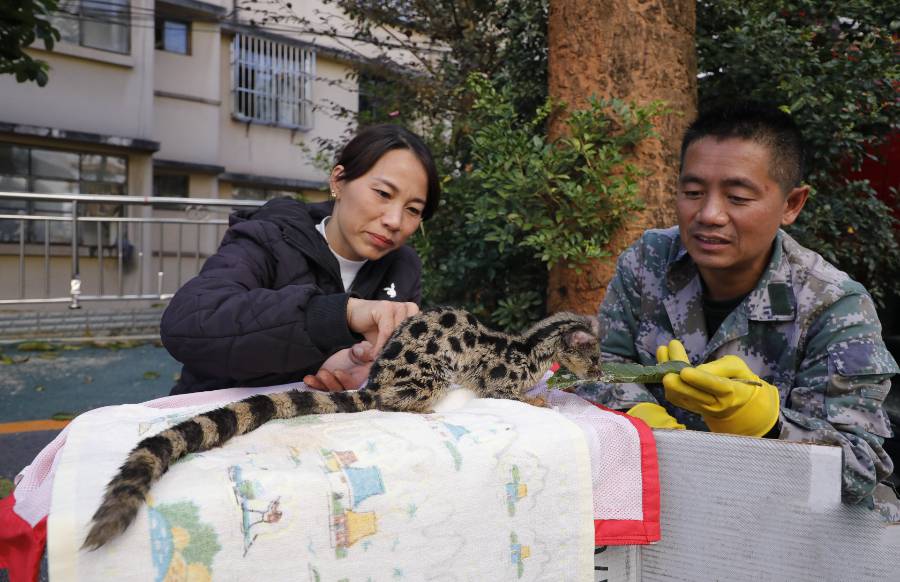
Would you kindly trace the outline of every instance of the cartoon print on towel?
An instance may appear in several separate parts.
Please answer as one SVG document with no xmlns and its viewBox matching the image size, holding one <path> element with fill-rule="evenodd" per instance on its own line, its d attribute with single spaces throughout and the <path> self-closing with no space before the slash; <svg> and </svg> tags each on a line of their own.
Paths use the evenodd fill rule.
<svg viewBox="0 0 900 582">
<path fill-rule="evenodd" d="M 199 407 L 195 408 L 191 408 L 189 412 L 179 412 L 160 415 L 143 421 L 138 423 L 138 436 L 142 436 L 147 433 L 156 434 L 181 422 L 190 418 L 194 415 L 210 408 L 208 407 Z"/>
<path fill-rule="evenodd" d="M 443 421 L 441 416 L 437 415 L 426 415 L 425 419 L 431 427 L 441 438 L 444 445 L 450 453 L 456 471 L 460 471 L 463 459 L 458 447 L 459 440 L 470 431 L 464 427 L 448 423 Z"/>
<path fill-rule="evenodd" d="M 511 563 L 516 566 L 517 573 L 517 577 L 520 578 L 524 575 L 525 565 L 524 560 L 530 557 L 531 553 L 531 549 L 530 546 L 519 543 L 518 538 L 515 532 L 511 532 L 510 537 L 510 553 Z"/>
<path fill-rule="evenodd" d="M 283 517 L 281 506 L 280 496 L 267 500 L 261 498 L 263 489 L 259 482 L 242 478 L 242 467 L 234 465 L 228 468 L 228 475 L 236 502 L 241 510 L 241 529 L 243 536 L 243 555 L 246 556 L 249 550 L 260 534 L 264 532 L 267 527 L 281 521 Z"/>
<path fill-rule="evenodd" d="M 510 472 L 513 479 L 505 484 L 508 512 L 511 517 L 515 515 L 517 502 L 528 495 L 528 489 L 527 485 L 521 481 L 519 466 L 513 465 Z"/>
<path fill-rule="evenodd" d="M 211 566 L 214 557 L 221 548 L 214 527 L 200 521 L 198 508 L 193 502 L 183 502 L 156 505 L 148 498 L 148 513 L 150 528 L 152 562 L 155 570 L 155 582 L 187 580 L 202 582 L 213 579 Z"/>
<path fill-rule="evenodd" d="M 174 413 L 164 414 L 142 421 L 138 423 L 138 435 L 141 436 L 148 433 L 155 434 L 176 425 L 197 415 L 218 408 L 218 405 L 205 405 L 193 407 Z M 300 425 L 315 424 L 321 423 L 321 419 L 316 416 L 302 416 L 289 419 L 279 419 L 271 421 L 272 424 Z"/>
<path fill-rule="evenodd" d="M 337 451 L 322 449 L 320 452 L 324 462 L 323 467 L 329 477 L 332 490 L 329 501 L 331 518 L 330 525 L 332 546 L 335 550 L 335 556 L 340 559 L 348 556 L 348 549 L 362 538 L 374 535 L 377 531 L 377 517 L 375 511 L 366 511 L 360 507 L 368 497 L 385 494 L 385 489 L 380 470 L 374 466 L 354 466 L 358 459 L 354 451 Z"/>
</svg>

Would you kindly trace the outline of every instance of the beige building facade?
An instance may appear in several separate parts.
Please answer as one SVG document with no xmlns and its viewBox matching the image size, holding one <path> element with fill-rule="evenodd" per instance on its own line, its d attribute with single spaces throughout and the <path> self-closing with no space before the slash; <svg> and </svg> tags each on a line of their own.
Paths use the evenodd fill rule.
<svg viewBox="0 0 900 582">
<path fill-rule="evenodd" d="M 336 108 L 355 113 L 359 97 L 350 74 L 356 57 L 331 38 L 291 26 L 289 19 L 263 27 L 251 24 L 254 13 L 228 0 L 64 0 L 54 22 L 64 38 L 50 51 L 33 48 L 28 52 L 50 64 L 48 85 L 18 84 L 12 75 L 0 76 L 0 192 L 72 195 L 121 195 L 149 202 L 155 197 L 258 201 L 281 195 L 297 195 L 311 200 L 324 199 L 327 170 L 314 163 L 311 155 L 320 139 L 338 140 L 347 135 L 353 119 L 332 114 Z M 72 225 L 64 220 L 27 222 L 8 218 L 19 215 L 61 217 L 72 214 L 72 204 L 63 200 L 20 200 L 0 197 L 0 239 L 0 300 L 61 297 L 69 294 L 75 262 L 83 296 L 167 294 L 173 292 L 215 248 L 225 227 L 221 224 L 205 228 L 169 223 L 90 222 L 76 226 L 77 250 L 72 251 Z M 185 217 L 185 205 L 80 204 L 79 216 L 137 219 Z M 223 223 L 230 206 L 187 209 L 193 217 L 212 217 Z M 303 2 L 293 16 L 320 15 L 331 8 L 319 2 Z M 0 308 L 17 308 L 10 302 Z"/>
</svg>

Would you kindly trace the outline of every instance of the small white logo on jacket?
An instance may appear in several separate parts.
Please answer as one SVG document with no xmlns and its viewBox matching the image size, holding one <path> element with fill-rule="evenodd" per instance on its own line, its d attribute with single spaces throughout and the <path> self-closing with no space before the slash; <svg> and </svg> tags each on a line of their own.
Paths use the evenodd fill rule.
<svg viewBox="0 0 900 582">
<path fill-rule="evenodd" d="M 394 298 L 397 296 L 397 292 L 395 286 L 396 285 L 392 282 L 389 287 L 387 287 L 383 288 L 383 290 L 390 298 Z"/>
</svg>

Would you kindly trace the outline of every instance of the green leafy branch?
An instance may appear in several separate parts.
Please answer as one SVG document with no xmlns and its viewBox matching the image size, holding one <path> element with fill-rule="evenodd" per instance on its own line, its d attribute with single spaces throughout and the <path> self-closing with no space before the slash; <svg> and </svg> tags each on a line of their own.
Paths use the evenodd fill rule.
<svg viewBox="0 0 900 582">
<path fill-rule="evenodd" d="M 568 391 L 572 391 L 580 384 L 587 382 L 620 383 L 636 383 L 641 384 L 660 383 L 665 375 L 678 372 L 691 365 L 680 361 L 670 361 L 654 365 L 643 365 L 631 363 L 608 362 L 602 363 L 602 372 L 599 377 L 580 379 L 570 372 L 564 370 L 552 376 L 547 382 L 548 388 Z M 731 380 L 758 386 L 762 384 L 757 381 L 731 378 Z"/>
<path fill-rule="evenodd" d="M 18 82 L 34 81 L 40 86 L 46 85 L 48 78 L 48 64 L 44 61 L 32 58 L 24 49 L 41 39 L 46 50 L 52 50 L 56 41 L 60 40 L 60 33 L 51 25 L 49 18 L 58 8 L 58 0 L 4 0 L 0 5 L 0 74 L 13 74 Z"/>
<path fill-rule="evenodd" d="M 638 195 L 638 179 L 646 173 L 632 162 L 635 147 L 645 139 L 656 136 L 653 121 L 668 111 L 661 102 L 655 101 L 645 106 L 638 106 L 616 99 L 590 98 L 586 109 L 571 111 L 567 118 L 567 134 L 555 140 L 546 137 L 543 127 L 551 114 L 560 112 L 566 106 L 547 101 L 531 119 L 522 119 L 508 98 L 483 75 L 470 75 L 466 88 L 474 96 L 472 132 L 470 136 L 472 164 L 469 178 L 481 186 L 484 196 L 469 217 L 486 223 L 486 240 L 496 243 L 501 252 L 508 246 L 525 247 L 549 268 L 560 262 L 576 265 L 608 255 L 606 247 L 612 236 L 642 205 Z"/>
</svg>

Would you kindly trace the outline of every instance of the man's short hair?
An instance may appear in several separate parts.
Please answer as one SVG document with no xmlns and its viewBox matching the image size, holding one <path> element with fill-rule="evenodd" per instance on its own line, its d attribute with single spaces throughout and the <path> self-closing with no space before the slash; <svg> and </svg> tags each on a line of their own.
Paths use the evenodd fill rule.
<svg viewBox="0 0 900 582">
<path fill-rule="evenodd" d="M 694 142 L 705 137 L 714 137 L 718 140 L 736 138 L 752 141 L 767 148 L 771 157 L 770 175 L 780 186 L 785 194 L 801 184 L 805 169 L 805 155 L 801 132 L 791 116 L 773 105 L 752 101 L 747 101 L 729 105 L 716 107 L 702 112 L 686 131 L 682 142 L 681 153 L 682 165 L 687 148 Z"/>
</svg>

